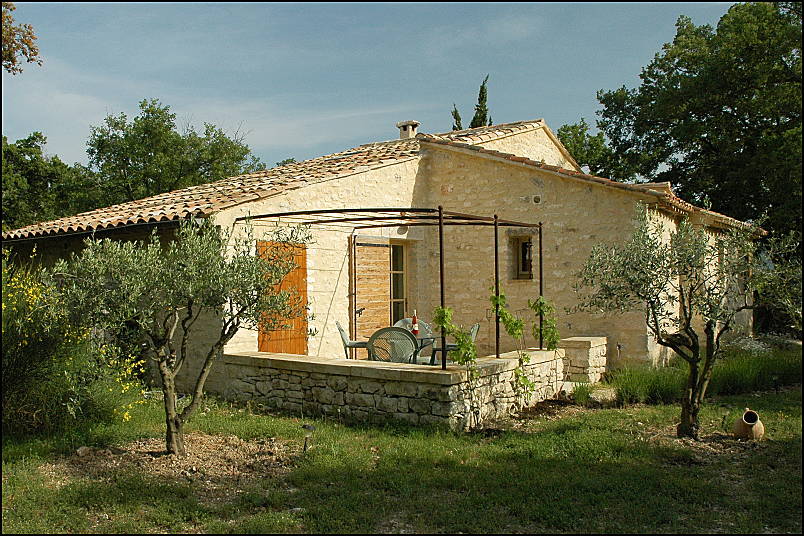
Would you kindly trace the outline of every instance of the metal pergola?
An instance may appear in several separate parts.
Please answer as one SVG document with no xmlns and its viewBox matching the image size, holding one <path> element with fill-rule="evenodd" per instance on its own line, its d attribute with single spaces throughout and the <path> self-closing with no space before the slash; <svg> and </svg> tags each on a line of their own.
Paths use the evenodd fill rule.
<svg viewBox="0 0 804 536">
<path fill-rule="evenodd" d="M 538 250 L 539 296 L 543 297 L 542 223 L 536 224 L 500 219 L 497 214 L 487 217 L 444 210 L 441 205 L 436 208 L 360 208 L 277 212 L 239 217 L 234 222 L 275 219 L 281 219 L 283 223 L 294 225 L 344 225 L 354 230 L 401 226 L 438 226 L 440 303 L 441 309 L 445 307 L 444 226 L 492 226 L 494 230 L 494 254 L 495 296 L 499 299 L 499 227 L 529 228 L 538 230 Z M 500 326 L 499 307 L 495 303 L 495 352 L 498 359 L 500 355 Z M 446 334 L 442 327 L 441 334 L 441 346 L 445 349 L 441 365 L 442 370 L 446 370 Z M 540 335 L 538 348 L 543 349 L 543 314 L 539 315 Z"/>
</svg>

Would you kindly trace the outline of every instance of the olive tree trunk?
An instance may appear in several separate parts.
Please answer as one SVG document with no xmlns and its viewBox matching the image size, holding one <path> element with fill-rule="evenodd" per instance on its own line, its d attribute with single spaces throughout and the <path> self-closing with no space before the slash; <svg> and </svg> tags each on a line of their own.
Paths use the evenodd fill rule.
<svg viewBox="0 0 804 536">
<path fill-rule="evenodd" d="M 706 340 L 705 356 L 701 368 L 701 362 L 696 360 L 688 360 L 689 373 L 681 403 L 682 408 L 680 422 L 677 428 L 677 437 L 687 437 L 698 440 L 700 427 L 699 414 L 713 370 L 715 361 L 717 357 L 719 348 L 719 336 L 727 327 L 717 330 L 718 326 L 715 321 L 708 321 L 705 328 Z"/>
<path fill-rule="evenodd" d="M 186 456 L 186 450 L 184 445 L 183 430 L 184 420 L 178 411 L 177 404 L 177 395 L 175 383 L 175 375 L 170 369 L 165 360 L 160 360 L 158 364 L 162 382 L 164 409 L 165 407 L 166 431 L 166 450 L 168 454 L 182 456 Z"/>
</svg>

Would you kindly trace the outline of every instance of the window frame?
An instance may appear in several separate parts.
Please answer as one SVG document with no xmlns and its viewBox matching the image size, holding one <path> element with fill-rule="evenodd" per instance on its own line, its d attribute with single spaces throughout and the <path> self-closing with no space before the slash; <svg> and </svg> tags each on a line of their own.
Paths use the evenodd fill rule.
<svg viewBox="0 0 804 536">
<path fill-rule="evenodd" d="M 408 248 L 406 243 L 399 241 L 391 241 L 389 244 L 391 248 L 389 259 L 390 260 L 389 271 L 390 287 L 389 314 L 392 326 L 398 319 L 394 320 L 394 303 L 402 303 L 402 318 L 405 318 L 407 314 L 408 294 Z M 394 290 L 394 274 L 402 274 L 402 297 L 395 297 Z M 398 246 L 401 250 L 402 270 L 394 270 L 394 248 Z"/>
<path fill-rule="evenodd" d="M 534 259 L 533 248 L 533 235 L 515 236 L 514 243 L 515 252 L 514 257 L 515 264 L 514 271 L 514 280 L 534 280 L 533 269 L 533 263 Z M 524 249 L 525 244 L 529 244 L 530 253 L 529 257 L 529 270 L 522 270 L 524 259 Z"/>
</svg>

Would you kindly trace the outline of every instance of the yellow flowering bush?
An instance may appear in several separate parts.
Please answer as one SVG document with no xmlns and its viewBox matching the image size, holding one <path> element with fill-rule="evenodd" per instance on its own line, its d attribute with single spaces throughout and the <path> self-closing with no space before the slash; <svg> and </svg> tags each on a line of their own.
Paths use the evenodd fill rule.
<svg viewBox="0 0 804 536">
<path fill-rule="evenodd" d="M 11 264 L 5 252 L 2 259 L 2 372 L 3 432 L 26 433 L 56 431 L 81 421 L 116 418 L 127 420 L 142 391 L 138 378 L 144 374 L 144 363 L 132 355 L 124 354 L 113 346 L 99 341 L 89 328 L 72 324 L 60 300 L 57 288 L 42 281 L 39 270 L 34 267 L 22 268 Z"/>
</svg>

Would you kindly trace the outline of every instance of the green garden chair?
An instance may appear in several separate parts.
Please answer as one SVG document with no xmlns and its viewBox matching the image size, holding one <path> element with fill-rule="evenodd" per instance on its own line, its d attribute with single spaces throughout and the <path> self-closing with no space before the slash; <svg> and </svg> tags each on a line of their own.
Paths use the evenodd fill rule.
<svg viewBox="0 0 804 536">
<path fill-rule="evenodd" d="M 350 359 L 349 352 L 349 348 L 360 348 L 367 349 L 367 342 L 354 341 L 350 340 L 348 336 L 343 328 L 337 320 L 336 322 L 336 326 L 339 331 L 341 337 L 343 342 L 346 359 Z"/>
<path fill-rule="evenodd" d="M 419 348 L 415 337 L 408 331 L 403 328 L 395 327 L 388 327 L 380 329 L 371 335 L 367 344 L 368 346 L 369 359 L 378 361 L 397 362 L 401 363 L 414 361 L 417 355 Z"/>
</svg>

